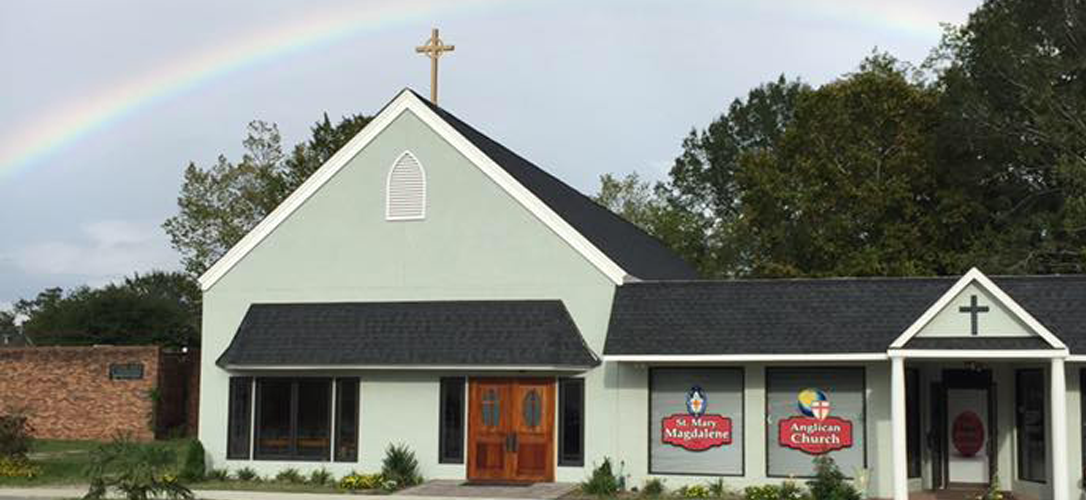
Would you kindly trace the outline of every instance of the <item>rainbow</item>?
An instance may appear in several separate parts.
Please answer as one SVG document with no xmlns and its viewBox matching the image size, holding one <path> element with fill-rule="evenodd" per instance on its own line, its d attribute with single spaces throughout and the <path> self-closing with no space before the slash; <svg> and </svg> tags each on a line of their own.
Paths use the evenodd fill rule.
<svg viewBox="0 0 1086 500">
<path fill-rule="evenodd" d="M 227 46 L 210 47 L 120 83 L 89 97 L 61 104 L 38 113 L 41 118 L 19 125 L 14 134 L 0 138 L 0 182 L 8 178 L 95 130 L 103 128 L 150 104 L 188 90 L 227 74 L 293 53 L 335 42 L 362 32 L 387 28 L 414 21 L 432 19 L 454 8 L 458 10 L 493 3 L 497 0 L 421 0 L 403 1 L 378 1 L 352 2 L 353 9 L 330 10 L 308 15 L 294 22 L 255 32 Z"/>
<path fill-rule="evenodd" d="M 363 32 L 377 30 L 414 21 L 432 19 L 449 12 L 493 5 L 503 0 L 368 0 L 364 2 L 351 2 L 351 8 L 313 13 L 293 22 L 252 33 L 225 46 L 210 47 L 179 59 L 171 59 L 168 64 L 119 83 L 88 97 L 59 104 L 36 114 L 41 118 L 18 125 L 15 133 L 0 138 L 0 183 L 95 130 L 104 128 L 149 105 L 199 86 L 212 80 L 254 65 L 308 49 L 332 43 Z M 781 4 L 786 9 L 839 22 L 878 27 L 918 36 L 930 37 L 939 30 L 937 18 L 931 13 L 907 3 L 875 6 L 867 0 L 789 0 Z M 743 0 L 733 0 L 724 8 L 735 13 L 750 5 Z M 701 6 L 720 6 L 720 2 L 704 1 Z M 630 2 L 624 1 L 617 8 L 630 8 Z M 563 6 L 576 10 L 577 3 Z M 545 1 L 542 5 L 550 7 L 555 5 Z M 669 5 L 661 2 L 656 7 Z"/>
</svg>

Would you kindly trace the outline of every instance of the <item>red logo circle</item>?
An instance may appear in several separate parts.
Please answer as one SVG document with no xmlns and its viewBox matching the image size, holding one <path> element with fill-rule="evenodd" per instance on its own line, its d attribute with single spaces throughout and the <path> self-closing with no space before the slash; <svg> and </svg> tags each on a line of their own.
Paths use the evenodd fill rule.
<svg viewBox="0 0 1086 500">
<path fill-rule="evenodd" d="M 964 411 L 955 418 L 952 428 L 952 441 L 955 448 L 963 457 L 971 457 L 978 453 L 983 447 L 986 438 L 985 434 L 984 425 L 980 417 L 974 411 Z"/>
</svg>

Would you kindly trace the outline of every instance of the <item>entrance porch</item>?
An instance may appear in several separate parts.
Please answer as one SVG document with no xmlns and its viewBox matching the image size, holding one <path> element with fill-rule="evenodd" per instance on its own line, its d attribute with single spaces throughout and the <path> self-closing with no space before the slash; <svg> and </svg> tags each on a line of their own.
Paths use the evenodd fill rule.
<svg viewBox="0 0 1086 500">
<path fill-rule="evenodd" d="M 1070 496 L 1065 361 L 1066 351 L 1058 349 L 1022 350 L 919 350 L 891 349 L 891 419 L 893 467 L 893 496 L 894 500 L 923 499 L 955 500 L 980 495 L 992 484 L 1016 498 L 1068 500 Z"/>
</svg>

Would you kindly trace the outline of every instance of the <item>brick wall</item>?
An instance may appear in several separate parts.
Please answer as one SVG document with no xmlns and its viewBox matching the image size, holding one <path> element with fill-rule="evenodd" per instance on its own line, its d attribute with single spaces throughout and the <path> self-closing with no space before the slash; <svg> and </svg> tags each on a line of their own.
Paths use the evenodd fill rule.
<svg viewBox="0 0 1086 500">
<path fill-rule="evenodd" d="M 93 347 L 36 347 L 0 349 L 0 413 L 20 408 L 26 411 L 37 437 L 51 439 L 84 439 L 107 440 L 119 433 L 130 433 L 135 439 L 148 440 L 155 438 L 150 423 L 154 406 L 150 395 L 153 388 L 157 387 L 159 378 L 160 354 L 158 347 L 97 346 Z M 110 380 L 110 364 L 142 363 L 145 369 L 141 380 Z"/>
</svg>

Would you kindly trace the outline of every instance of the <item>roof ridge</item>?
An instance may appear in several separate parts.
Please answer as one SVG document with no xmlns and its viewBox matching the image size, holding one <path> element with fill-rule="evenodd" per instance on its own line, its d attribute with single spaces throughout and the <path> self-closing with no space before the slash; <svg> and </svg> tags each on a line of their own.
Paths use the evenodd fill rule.
<svg viewBox="0 0 1086 500">
<path fill-rule="evenodd" d="M 827 277 L 749 278 L 732 278 L 712 279 L 642 280 L 625 283 L 621 286 L 638 285 L 653 285 L 684 284 L 700 285 L 754 283 L 831 283 L 854 282 L 880 282 L 929 281 L 952 281 L 960 279 L 963 275 L 913 276 L 831 276 Z M 1033 274 L 1029 275 L 990 275 L 989 278 L 995 280 L 1002 280 L 1039 279 L 1043 280 L 1056 279 L 1086 279 L 1086 274 Z"/>
</svg>

